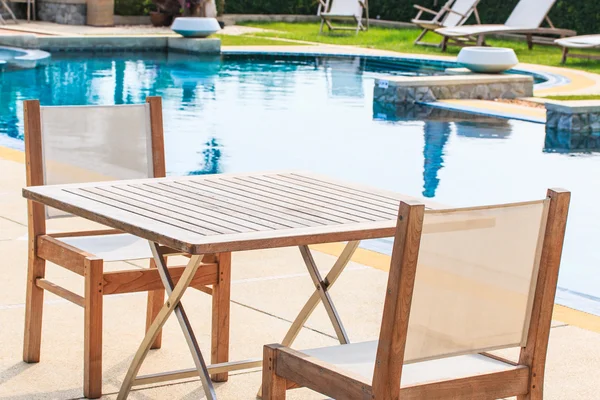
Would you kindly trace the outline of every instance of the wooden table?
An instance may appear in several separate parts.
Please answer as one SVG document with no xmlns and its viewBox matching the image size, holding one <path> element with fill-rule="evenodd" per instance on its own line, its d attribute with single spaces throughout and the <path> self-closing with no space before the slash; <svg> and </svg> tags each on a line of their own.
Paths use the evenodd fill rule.
<svg viewBox="0 0 600 400">
<path fill-rule="evenodd" d="M 293 323 L 282 343 L 290 346 L 320 300 L 324 305 L 340 343 L 348 343 L 348 338 L 328 291 L 350 260 L 361 240 L 394 236 L 400 201 L 416 200 L 410 196 L 334 181 L 325 177 L 302 173 L 271 173 L 266 174 L 231 174 L 32 187 L 23 190 L 24 197 L 149 240 L 162 281 L 169 296 L 147 333 L 134 358 L 123 383 L 118 398 L 125 399 L 133 386 L 189 377 L 199 376 L 209 400 L 216 397 L 209 374 L 260 366 L 261 360 L 248 360 L 207 366 L 205 362 L 180 300 L 200 267 L 203 254 L 298 246 L 316 289 Z M 174 311 L 177 316 L 197 368 L 138 377 L 137 373 L 157 334 Z M 325 279 L 321 275 L 307 245 L 343 241 L 349 242 Z M 178 282 L 174 285 L 159 246 L 165 246 L 191 255 L 190 260 Z"/>
</svg>

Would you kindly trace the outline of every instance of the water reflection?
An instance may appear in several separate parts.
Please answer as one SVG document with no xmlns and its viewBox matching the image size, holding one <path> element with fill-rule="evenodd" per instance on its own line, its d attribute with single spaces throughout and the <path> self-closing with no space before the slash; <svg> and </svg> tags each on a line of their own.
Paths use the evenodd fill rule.
<svg viewBox="0 0 600 400">
<path fill-rule="evenodd" d="M 223 172 L 221 164 L 222 148 L 219 144 L 216 138 L 212 138 L 207 142 L 205 144 L 205 149 L 202 150 L 202 162 L 200 168 L 196 170 L 189 172 L 188 176 L 189 175 L 200 175 L 215 174 Z"/>
<path fill-rule="evenodd" d="M 324 69 L 325 75 L 327 82 L 329 93 L 332 97 L 348 97 L 363 98 L 364 94 L 362 73 L 364 69 L 364 60 L 359 57 L 344 57 L 342 58 L 320 58 L 320 64 Z"/>
<path fill-rule="evenodd" d="M 580 133 L 570 132 L 547 128 L 544 143 L 544 152 L 553 153 L 558 153 L 571 154 L 600 152 L 600 132 L 590 133 L 592 132 Z"/>
<path fill-rule="evenodd" d="M 453 130 L 460 137 L 478 139 L 508 139 L 512 132 L 512 127 L 508 120 L 464 113 L 446 109 L 423 106 L 418 104 L 407 104 L 394 105 L 373 103 L 373 119 L 401 123 L 422 122 L 424 142 L 423 153 L 424 160 L 422 196 L 429 198 L 435 197 L 440 182 L 439 173 L 444 167 L 445 148 Z"/>
</svg>

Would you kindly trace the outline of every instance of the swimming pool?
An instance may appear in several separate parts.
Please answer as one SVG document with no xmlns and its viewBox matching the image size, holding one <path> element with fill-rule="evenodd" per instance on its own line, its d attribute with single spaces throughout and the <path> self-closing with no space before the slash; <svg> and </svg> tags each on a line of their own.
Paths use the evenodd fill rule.
<svg viewBox="0 0 600 400">
<path fill-rule="evenodd" d="M 21 100 L 39 98 L 42 105 L 140 103 L 149 95 L 163 96 L 168 173 L 173 175 L 272 170 L 308 170 L 408 194 L 428 197 L 442 203 L 456 206 L 526 200 L 543 197 L 548 187 L 564 187 L 574 192 L 559 284 L 558 302 L 600 315 L 600 277 L 595 268 L 600 262 L 595 243 L 600 236 L 600 211 L 595 204 L 600 192 L 597 175 L 600 170 L 600 153 L 561 153 L 545 147 L 545 129 L 541 124 L 454 113 L 415 106 L 389 111 L 372 104 L 373 78 L 389 73 L 400 74 L 442 73 L 443 68 L 425 68 L 414 64 L 401 66 L 356 58 L 305 57 L 298 58 L 230 56 L 211 58 L 173 54 L 95 54 L 55 54 L 49 65 L 35 69 L 0 73 L 0 145 L 22 148 L 23 118 Z M 366 247 L 388 252 L 389 241 L 366 242 Z"/>
</svg>

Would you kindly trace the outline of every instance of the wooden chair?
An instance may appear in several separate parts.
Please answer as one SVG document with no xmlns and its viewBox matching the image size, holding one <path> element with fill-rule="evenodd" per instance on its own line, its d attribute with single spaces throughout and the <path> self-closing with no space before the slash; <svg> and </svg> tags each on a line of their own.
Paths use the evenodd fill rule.
<svg viewBox="0 0 600 400">
<path fill-rule="evenodd" d="M 27 21 L 36 20 L 36 7 L 35 0 L 8 0 L 9 2 L 16 3 L 25 3 L 26 5 L 26 9 Z"/>
<path fill-rule="evenodd" d="M 5 10 L 14 22 L 14 23 L 18 23 L 18 21 L 15 15 L 12 10 L 7 3 L 6 0 L 0 0 L 0 4 Z M 6 22 L 1 13 L 0 14 L 0 24 L 6 24 Z"/>
<path fill-rule="evenodd" d="M 504 24 L 489 24 L 465 25 L 454 27 L 445 27 L 434 30 L 438 34 L 443 36 L 442 45 L 442 51 L 446 51 L 448 44 L 452 42 L 459 46 L 475 45 L 480 46 L 486 45 L 485 39 L 487 35 L 498 34 L 511 34 L 524 35 L 530 51 L 533 47 L 534 43 L 553 44 L 554 39 L 548 36 L 567 37 L 577 35 L 574 30 L 556 28 L 550 19 L 548 14 L 557 0 L 519 0 L 512 12 Z M 545 21 L 549 27 L 542 27 Z"/>
<path fill-rule="evenodd" d="M 337 30 L 350 30 L 355 31 L 357 35 L 361 30 L 369 30 L 369 19 L 368 0 L 319 0 L 319 5 L 317 13 L 321 18 L 320 31 L 320 35 L 323 31 L 325 23 L 330 31 Z M 352 22 L 357 27 L 345 26 L 338 26 L 333 24 L 333 21 L 341 21 Z M 365 19 L 366 24 L 363 24 L 363 16 L 366 12 Z"/>
<path fill-rule="evenodd" d="M 306 387 L 339 400 L 350 399 L 388 400 L 397 399 L 495 399 L 516 396 L 519 400 L 543 398 L 544 370 L 554 301 L 570 196 L 569 192 L 551 189 L 546 200 L 498 206 L 451 210 L 425 211 L 423 205 L 401 203 L 384 306 L 379 340 L 301 351 L 296 351 L 280 345 L 265 345 L 263 365 L 263 400 L 285 399 L 287 388 Z M 487 352 L 510 347 L 521 347 L 518 363 Z"/>
<path fill-rule="evenodd" d="M 149 292 L 146 319 L 147 330 L 164 303 L 164 289 L 147 241 L 113 229 L 80 232 L 46 233 L 46 219 L 71 215 L 28 200 L 28 220 L 29 254 L 23 360 L 28 363 L 39 362 L 44 290 L 49 291 L 84 308 L 84 395 L 89 398 L 100 398 L 102 387 L 102 340 L 103 296 L 107 295 L 145 291 Z M 40 107 L 38 100 L 24 101 L 25 127 L 25 143 L 28 186 L 134 178 L 165 177 L 165 167 L 161 97 L 147 97 L 146 104 L 117 106 Z M 229 292 L 229 279 L 219 280 L 219 276 L 229 277 L 230 253 L 205 256 L 192 286 L 213 295 L 212 363 L 228 362 Z M 84 277 L 84 296 L 79 295 L 45 279 L 46 260 Z M 151 259 L 149 269 L 133 269 L 105 272 L 103 262 Z M 173 278 L 178 280 L 185 267 L 169 267 Z M 211 376 L 216 381 L 227 381 L 227 372 Z M 178 254 L 173 250 L 163 248 L 164 256 Z M 161 348 L 160 333 L 152 348 Z"/>
<path fill-rule="evenodd" d="M 477 24 L 482 24 L 477 10 L 477 6 L 480 0 L 448 0 L 438 12 L 416 4 L 413 6 L 419 10 L 415 18 L 410 21 L 423 30 L 413 43 L 416 45 L 441 46 L 441 43 L 429 43 L 422 40 L 427 33 L 443 27 L 454 27 L 463 25 L 469 18 L 474 13 Z M 430 15 L 430 19 L 423 19 L 424 12 Z"/>
</svg>

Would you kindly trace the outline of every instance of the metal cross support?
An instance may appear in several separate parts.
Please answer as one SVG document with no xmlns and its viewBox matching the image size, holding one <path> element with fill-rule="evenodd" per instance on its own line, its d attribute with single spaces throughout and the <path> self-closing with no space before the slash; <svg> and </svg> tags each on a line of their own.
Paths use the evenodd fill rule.
<svg viewBox="0 0 600 400">
<path fill-rule="evenodd" d="M 151 346 L 159 332 L 174 310 L 189 347 L 199 376 L 208 400 L 216 400 L 216 394 L 206 365 L 189 321 L 181 303 L 181 298 L 191 282 L 201 264 L 203 256 L 193 255 L 190 260 L 176 286 L 173 283 L 164 258 L 161 254 L 157 243 L 150 242 L 152 253 L 162 281 L 169 297 L 150 327 L 132 362 L 119 392 L 117 400 L 125 400 L 136 381 L 137 375 L 142 364 L 149 351 Z"/>
<path fill-rule="evenodd" d="M 292 324 L 282 342 L 282 346 L 291 346 L 304 325 L 320 301 L 322 301 L 335 330 L 338 338 L 341 344 L 348 344 L 349 340 L 332 300 L 328 291 L 342 273 L 360 244 L 360 241 L 351 241 L 346 244 L 344 249 L 329 272 L 324 279 L 322 279 L 308 246 L 299 246 L 299 248 L 316 289 L 306 303 Z M 262 396 L 262 385 L 257 394 L 258 398 Z"/>
<path fill-rule="evenodd" d="M 322 279 L 308 248 L 304 246 L 299 248 L 302 254 L 312 279 L 316 286 L 316 289 L 306 303 L 292 324 L 282 342 L 283 346 L 289 346 L 292 344 L 306 322 L 320 301 L 323 301 L 329 316 L 332 321 L 336 333 L 341 344 L 345 344 L 350 343 L 328 292 L 329 288 L 332 286 L 348 264 L 359 245 L 361 241 L 352 241 L 347 243 L 344 249 L 335 263 L 324 279 Z"/>
</svg>

